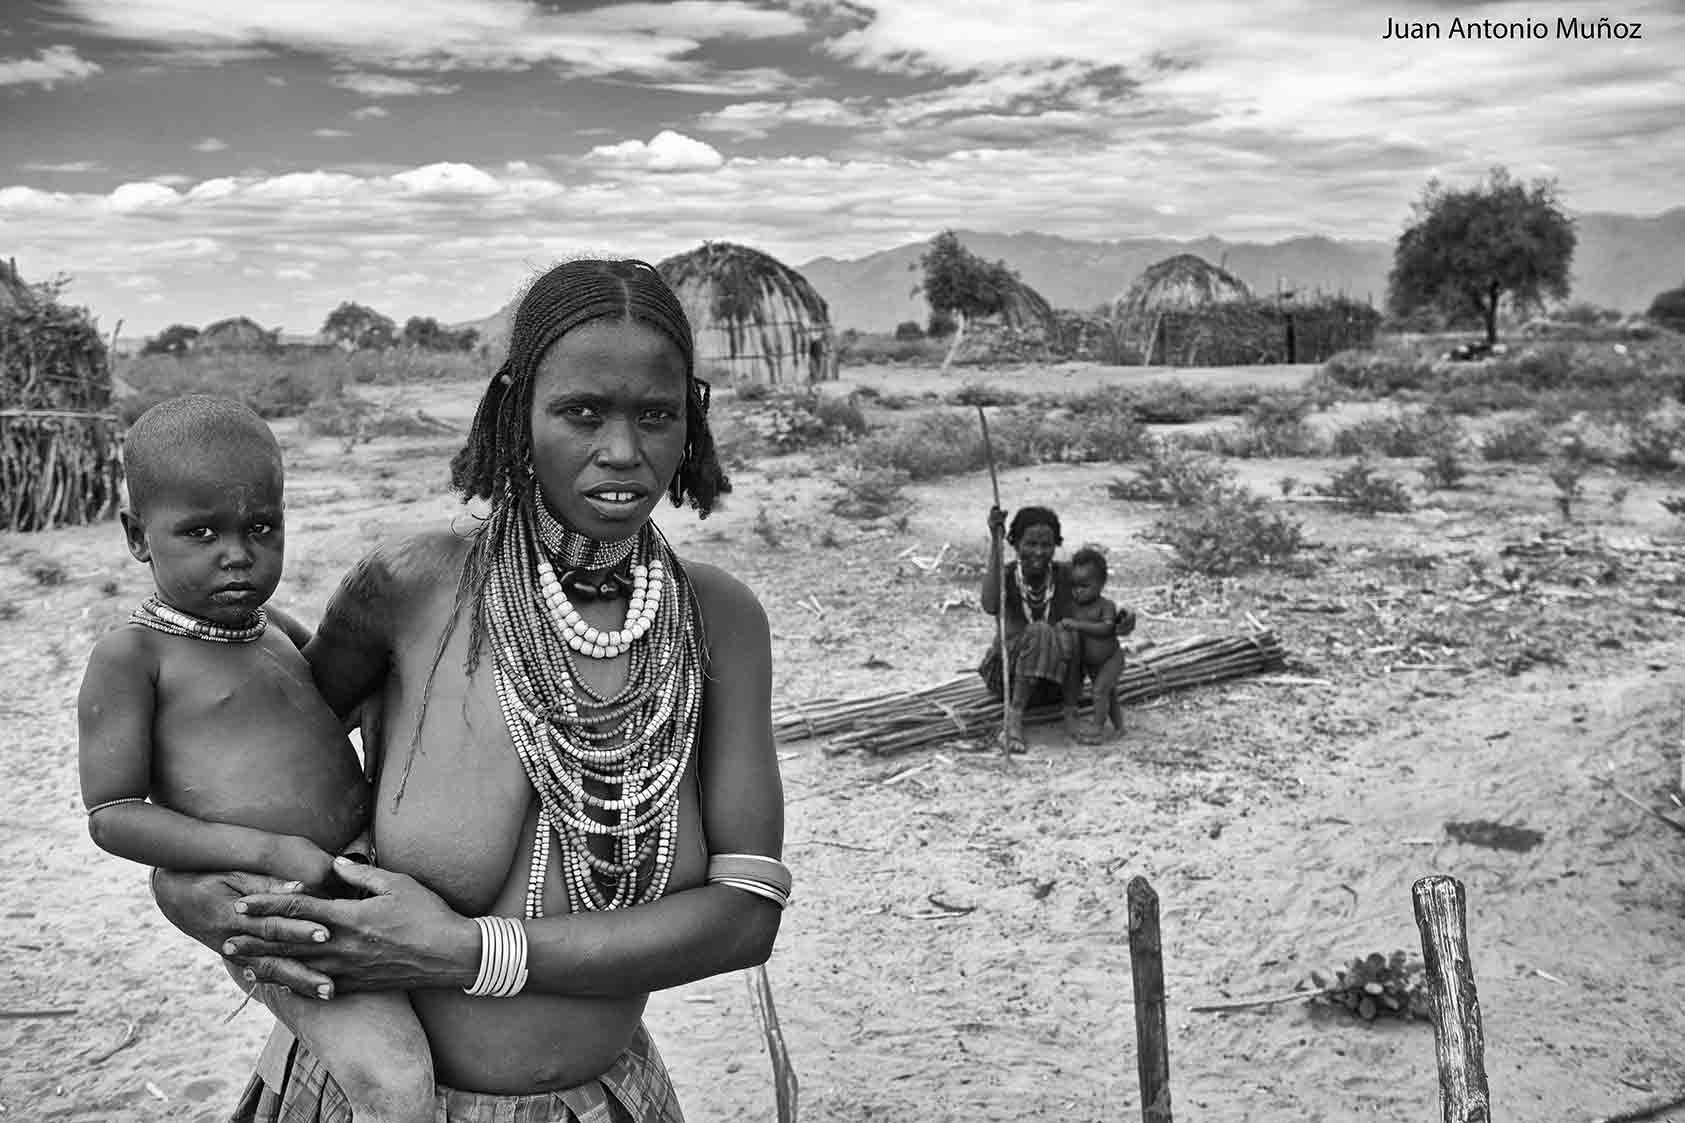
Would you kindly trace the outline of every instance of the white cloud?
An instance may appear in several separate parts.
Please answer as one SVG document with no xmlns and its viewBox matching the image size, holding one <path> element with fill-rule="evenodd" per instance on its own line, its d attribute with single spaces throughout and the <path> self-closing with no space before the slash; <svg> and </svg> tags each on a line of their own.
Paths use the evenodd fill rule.
<svg viewBox="0 0 1685 1123">
<path fill-rule="evenodd" d="M 662 130 L 647 143 L 636 139 L 594 147 L 589 158 L 611 166 L 661 172 L 704 171 L 720 168 L 724 162 L 720 153 L 710 145 L 670 130 Z"/>
<path fill-rule="evenodd" d="M 98 64 L 82 59 L 73 47 L 56 45 L 41 49 L 35 58 L 0 59 L 0 86 L 33 84 L 51 88 L 60 82 L 83 80 L 103 71 Z"/>
<path fill-rule="evenodd" d="M 350 131 L 341 129 L 331 128 L 319 128 L 312 131 L 312 135 L 322 138 L 341 138 L 353 135 Z"/>
<path fill-rule="evenodd" d="M 458 85 L 420 80 L 390 75 L 359 73 L 337 75 L 332 81 L 334 85 L 347 89 L 370 98 L 449 94 L 461 89 Z"/>
<path fill-rule="evenodd" d="M 473 166 L 459 163 L 436 163 L 393 175 L 392 181 L 411 194 L 422 197 L 443 197 L 496 196 L 503 188 L 497 179 Z"/>
<path fill-rule="evenodd" d="M 118 213 L 126 213 L 168 207 L 180 201 L 181 196 L 169 186 L 154 182 L 132 182 L 121 185 L 112 191 L 107 201 L 110 209 Z"/>
<path fill-rule="evenodd" d="M 800 15 L 739 0 L 679 0 L 675 3 L 612 4 L 579 11 L 551 11 L 523 0 L 292 0 L 286 3 L 229 4 L 222 0 L 65 0 L 63 5 L 90 28 L 109 35 L 190 50 L 215 52 L 271 45 L 325 55 L 348 63 L 398 69 L 516 69 L 551 63 L 577 74 L 631 73 L 675 77 L 697 69 L 687 58 L 703 42 L 722 39 L 759 39 L 800 33 L 807 26 Z"/>
<path fill-rule="evenodd" d="M 847 101 L 820 97 L 786 100 L 760 100 L 736 103 L 698 117 L 697 127 L 709 131 L 724 132 L 747 137 L 764 137 L 779 127 L 795 125 L 849 129 L 861 127 L 873 120 L 875 114 L 864 108 L 865 99 L 859 98 Z"/>
<path fill-rule="evenodd" d="M 390 111 L 379 105 L 369 105 L 354 110 L 349 114 L 353 119 L 362 120 L 386 118 L 390 116 Z"/>
<path fill-rule="evenodd" d="M 94 160 L 55 162 L 33 162 L 22 165 L 24 171 L 57 173 L 91 173 L 105 171 L 104 165 Z"/>
<path fill-rule="evenodd" d="M 192 145 L 194 150 L 203 153 L 213 153 L 226 150 L 228 146 L 226 142 L 216 137 L 207 137 Z"/>
</svg>

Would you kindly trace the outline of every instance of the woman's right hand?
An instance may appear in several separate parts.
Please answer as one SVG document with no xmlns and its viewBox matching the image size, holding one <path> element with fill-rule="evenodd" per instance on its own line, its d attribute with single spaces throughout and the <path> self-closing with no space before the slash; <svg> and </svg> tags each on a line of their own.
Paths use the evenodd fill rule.
<svg viewBox="0 0 1685 1123">
<path fill-rule="evenodd" d="M 1006 524 L 1006 513 L 1004 509 L 994 505 L 990 510 L 987 521 L 989 530 L 992 537 L 1000 537 L 1004 535 Z"/>
<path fill-rule="evenodd" d="M 315 922 L 278 917 L 248 917 L 235 910 L 235 902 L 244 897 L 262 894 L 295 894 L 303 891 L 299 883 L 263 875 L 240 872 L 197 874 L 154 869 L 151 883 L 155 901 L 167 920 L 184 933 L 222 955 L 230 937 L 246 935 L 298 942 L 317 942 L 316 932 L 326 932 Z M 291 959 L 228 957 L 230 961 L 254 971 L 266 981 L 279 983 L 306 997 L 318 997 L 320 988 L 333 982 L 325 975 Z"/>
</svg>

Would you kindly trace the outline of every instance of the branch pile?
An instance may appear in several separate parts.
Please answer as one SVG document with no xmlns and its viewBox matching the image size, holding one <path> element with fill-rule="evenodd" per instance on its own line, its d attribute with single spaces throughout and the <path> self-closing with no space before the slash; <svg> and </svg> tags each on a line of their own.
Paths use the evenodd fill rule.
<svg viewBox="0 0 1685 1123">
<path fill-rule="evenodd" d="M 852 699 L 821 700 L 784 707 L 774 715 L 774 733 L 781 743 L 810 738 L 830 738 L 832 750 L 862 749 L 876 755 L 891 755 L 948 741 L 989 737 L 1000 727 L 1001 701 L 989 695 L 980 678 L 974 674 L 918 691 L 887 693 Z M 1135 704 L 1178 691 L 1248 675 L 1281 670 L 1285 655 L 1273 632 L 1265 630 L 1232 638 L 1195 637 L 1151 649 L 1131 661 L 1119 678 L 1116 695 L 1124 704 Z M 1026 724 L 1045 724 L 1061 719 L 1059 706 L 1030 709 L 1025 716 Z"/>
</svg>

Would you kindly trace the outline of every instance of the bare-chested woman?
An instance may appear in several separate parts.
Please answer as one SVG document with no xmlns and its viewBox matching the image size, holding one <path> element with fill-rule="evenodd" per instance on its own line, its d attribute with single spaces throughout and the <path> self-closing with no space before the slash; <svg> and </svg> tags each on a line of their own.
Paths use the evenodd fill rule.
<svg viewBox="0 0 1685 1123">
<path fill-rule="evenodd" d="M 489 387 L 451 475 L 463 498 L 489 500 L 490 516 L 471 536 L 429 532 L 375 550 L 344 579 L 305 653 L 321 693 L 342 716 L 363 705 L 363 744 L 378 760 L 374 833 L 379 867 L 340 866 L 342 880 L 370 895 L 360 900 L 325 900 L 249 874 L 157 876 L 159 902 L 177 925 L 265 980 L 308 994 L 406 990 L 428 1035 L 445 1120 L 673 1120 L 681 1117 L 663 1066 L 640 1021 L 649 992 L 766 961 L 790 886 L 781 858 L 782 793 L 770 722 L 770 637 L 764 610 L 744 585 L 713 566 L 680 563 L 649 519 L 663 494 L 706 513 L 727 486 L 706 423 L 707 387 L 695 377 L 690 329 L 669 287 L 645 263 L 576 261 L 553 268 L 525 296 L 514 319 L 509 358 Z M 273 1041 L 235 1119 L 337 1123 L 350 1118 L 325 1071 L 293 1043 Z"/>
</svg>

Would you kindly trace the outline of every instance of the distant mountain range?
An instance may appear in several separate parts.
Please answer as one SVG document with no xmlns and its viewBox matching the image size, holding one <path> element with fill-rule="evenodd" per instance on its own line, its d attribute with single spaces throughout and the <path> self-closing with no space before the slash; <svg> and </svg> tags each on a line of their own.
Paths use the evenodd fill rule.
<svg viewBox="0 0 1685 1123">
<path fill-rule="evenodd" d="M 1270 244 L 1201 240 L 1133 239 L 1110 242 L 1084 241 L 1030 232 L 1007 235 L 961 230 L 958 236 L 969 251 L 988 260 L 1003 260 L 1056 307 L 1087 310 L 1115 299 L 1151 264 L 1179 253 L 1192 253 L 1220 265 L 1264 295 L 1283 289 L 1340 293 L 1383 306 L 1393 243 L 1303 237 Z M 1657 293 L 1685 283 L 1685 206 L 1651 217 L 1590 213 L 1575 216 L 1578 243 L 1574 259 L 1572 299 L 1631 312 L 1643 312 Z M 921 295 L 914 294 L 921 278 L 916 264 L 926 245 L 922 242 L 903 245 L 851 261 L 823 257 L 795 266 L 828 302 L 834 326 L 884 332 L 906 319 L 923 323 L 929 314 Z"/>
</svg>

